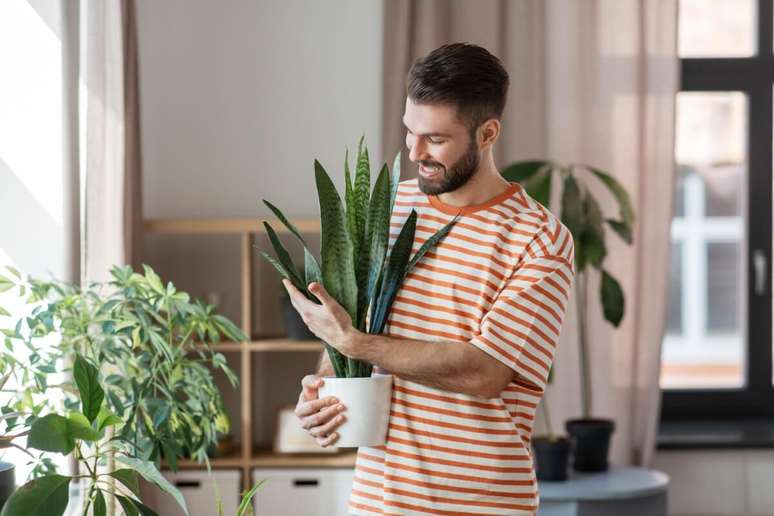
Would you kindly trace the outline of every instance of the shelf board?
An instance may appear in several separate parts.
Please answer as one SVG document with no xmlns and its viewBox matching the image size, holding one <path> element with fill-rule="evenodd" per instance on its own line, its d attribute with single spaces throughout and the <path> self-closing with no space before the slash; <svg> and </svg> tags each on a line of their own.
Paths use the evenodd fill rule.
<svg viewBox="0 0 774 516">
<path fill-rule="evenodd" d="M 251 218 L 196 219 L 147 219 L 143 221 L 143 228 L 145 232 L 152 233 L 208 234 L 250 233 L 261 234 L 266 232 L 262 222 L 267 221 L 278 234 L 290 233 L 285 226 L 277 219 L 263 219 L 259 217 Z M 320 233 L 320 219 L 306 218 L 290 219 L 300 233 Z"/>
<path fill-rule="evenodd" d="M 236 342 L 224 341 L 210 346 L 214 351 L 225 352 L 240 352 L 245 346 L 248 351 L 253 352 L 291 351 L 295 352 L 300 351 L 306 352 L 321 351 L 324 349 L 322 341 L 316 340 L 295 340 L 284 338 L 268 338 L 264 339 L 259 339 L 248 342 Z"/>
<path fill-rule="evenodd" d="M 337 453 L 309 454 L 280 454 L 266 450 L 256 451 L 250 461 L 250 467 L 277 468 L 303 468 L 307 467 L 318 468 L 350 468 L 354 467 L 356 458 L 356 452 L 348 449 Z"/>
<path fill-rule="evenodd" d="M 241 449 L 238 449 L 226 456 L 210 458 L 210 463 L 212 468 L 237 468 L 245 466 L 240 454 Z M 197 462 L 192 460 L 179 460 L 178 465 L 179 469 L 206 469 L 206 464 Z M 162 466 L 164 468 L 169 468 L 169 464 L 163 461 Z"/>
</svg>

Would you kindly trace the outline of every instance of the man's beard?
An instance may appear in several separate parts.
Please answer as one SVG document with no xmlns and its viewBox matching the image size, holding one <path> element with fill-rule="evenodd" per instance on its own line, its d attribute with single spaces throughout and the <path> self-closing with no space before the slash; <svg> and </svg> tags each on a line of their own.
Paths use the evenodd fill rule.
<svg viewBox="0 0 774 516">
<path fill-rule="evenodd" d="M 465 185 L 474 175 L 480 163 L 480 154 L 477 146 L 475 140 L 471 140 L 469 147 L 464 155 L 448 169 L 440 163 L 421 161 L 417 163 L 425 168 L 432 167 L 438 167 L 442 169 L 442 173 L 439 180 L 428 180 L 419 175 L 418 180 L 418 186 L 423 193 L 429 195 L 437 195 L 454 191 Z"/>
</svg>

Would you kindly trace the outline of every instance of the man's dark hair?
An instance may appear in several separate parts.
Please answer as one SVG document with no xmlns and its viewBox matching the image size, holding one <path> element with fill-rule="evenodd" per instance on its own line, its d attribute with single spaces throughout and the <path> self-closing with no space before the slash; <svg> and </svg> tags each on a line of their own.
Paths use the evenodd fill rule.
<svg viewBox="0 0 774 516">
<path fill-rule="evenodd" d="M 454 43 L 441 46 L 415 62 L 408 73 L 407 94 L 412 101 L 418 104 L 442 104 L 456 108 L 458 117 L 469 129 L 471 135 L 475 134 L 475 130 L 486 120 L 492 118 L 501 119 L 505 107 L 509 81 L 509 77 L 500 60 L 482 47 L 468 43 Z"/>
</svg>

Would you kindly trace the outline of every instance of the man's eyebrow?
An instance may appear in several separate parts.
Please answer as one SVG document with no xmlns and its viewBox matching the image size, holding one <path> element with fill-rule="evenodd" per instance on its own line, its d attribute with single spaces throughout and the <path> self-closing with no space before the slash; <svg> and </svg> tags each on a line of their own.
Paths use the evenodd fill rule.
<svg viewBox="0 0 774 516">
<path fill-rule="evenodd" d="M 452 136 L 451 135 L 443 133 L 436 132 L 433 132 L 429 133 L 419 134 L 416 136 L 427 137 L 440 137 L 449 138 Z M 406 122 L 402 120 L 403 125 L 407 130 L 413 134 L 414 134 L 408 127 L 405 123 Z"/>
</svg>

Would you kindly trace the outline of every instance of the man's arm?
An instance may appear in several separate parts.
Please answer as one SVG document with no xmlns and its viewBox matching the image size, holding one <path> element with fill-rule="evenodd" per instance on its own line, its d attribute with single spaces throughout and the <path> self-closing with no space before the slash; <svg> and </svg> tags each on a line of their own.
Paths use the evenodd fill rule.
<svg viewBox="0 0 774 516">
<path fill-rule="evenodd" d="M 366 334 L 353 329 L 342 346 L 343 349 L 351 349 L 355 359 L 367 361 L 404 379 L 439 389 L 487 398 L 497 398 L 505 388 L 513 379 L 515 373 L 512 369 L 468 342 L 456 341 L 426 341 L 394 338 L 381 335 Z"/>
</svg>

